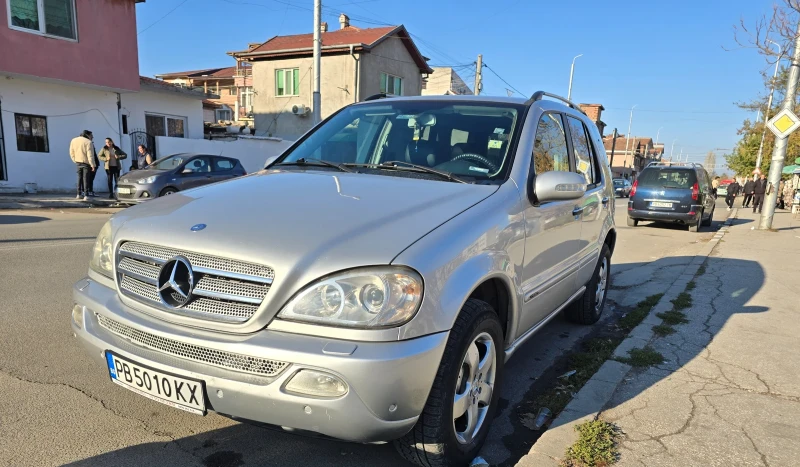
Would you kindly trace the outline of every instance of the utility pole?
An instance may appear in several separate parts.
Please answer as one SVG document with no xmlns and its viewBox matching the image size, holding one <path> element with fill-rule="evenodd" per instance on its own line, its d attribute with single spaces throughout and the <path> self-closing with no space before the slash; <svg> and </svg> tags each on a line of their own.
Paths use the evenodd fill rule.
<svg viewBox="0 0 800 467">
<path fill-rule="evenodd" d="M 482 54 L 479 54 L 477 59 L 476 66 L 476 72 L 474 88 L 474 95 L 479 95 L 482 89 L 482 65 L 483 67 L 482 58 Z"/>
<path fill-rule="evenodd" d="M 321 121 L 321 99 L 320 88 L 321 74 L 320 70 L 321 58 L 321 18 L 322 0 L 315 0 L 314 9 L 313 60 L 313 111 L 313 124 L 316 125 Z"/>
<path fill-rule="evenodd" d="M 569 84 L 568 91 L 567 100 L 571 100 L 571 94 L 573 79 L 575 64 L 576 59 L 582 56 L 584 54 L 580 54 L 576 56 L 575 56 L 572 62 L 570 74 Z"/>
<path fill-rule="evenodd" d="M 610 159 L 610 164 L 609 164 L 613 172 L 613 163 L 615 151 L 616 140 L 618 136 L 618 132 L 616 127 L 614 129 L 612 137 L 612 145 Z"/>
<path fill-rule="evenodd" d="M 771 229 L 778 193 L 777 193 L 786 155 L 788 142 L 788 136 L 783 138 L 776 137 L 769 173 L 767 179 L 769 188 L 771 184 L 771 191 L 766 196 L 764 201 L 762 214 L 760 220 L 759 228 L 764 230 Z M 800 78 L 800 23 L 798 23 L 797 31 L 794 48 L 784 100 L 782 104 L 782 110 L 793 111 L 796 95 L 798 81 Z"/>
<path fill-rule="evenodd" d="M 763 149 L 767 128 L 766 123 L 769 119 L 769 114 L 773 100 L 773 97 L 775 85 L 775 81 L 779 70 L 779 66 L 783 53 L 782 47 L 777 43 L 767 40 L 771 43 L 776 45 L 780 48 L 780 52 L 779 56 L 776 60 L 775 70 L 774 71 L 770 94 L 768 100 L 768 104 L 764 114 L 764 128 L 763 130 L 757 157 L 756 168 L 760 169 L 762 164 L 763 157 Z"/>
</svg>

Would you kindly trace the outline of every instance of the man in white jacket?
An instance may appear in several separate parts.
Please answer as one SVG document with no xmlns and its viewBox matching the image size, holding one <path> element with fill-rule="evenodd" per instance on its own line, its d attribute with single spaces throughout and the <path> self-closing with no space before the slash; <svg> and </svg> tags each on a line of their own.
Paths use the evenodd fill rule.
<svg viewBox="0 0 800 467">
<path fill-rule="evenodd" d="M 78 189 L 77 198 L 89 201 L 88 194 L 92 189 L 90 185 L 90 172 L 96 171 L 96 163 L 94 157 L 94 152 L 92 142 L 93 137 L 92 132 L 88 130 L 84 130 L 79 136 L 72 139 L 70 145 L 69 151 L 71 160 L 76 164 L 78 176 Z"/>
</svg>

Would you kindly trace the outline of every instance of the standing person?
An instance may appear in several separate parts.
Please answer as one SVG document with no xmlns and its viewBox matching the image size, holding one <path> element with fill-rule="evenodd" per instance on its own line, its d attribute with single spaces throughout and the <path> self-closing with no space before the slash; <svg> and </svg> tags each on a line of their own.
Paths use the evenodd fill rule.
<svg viewBox="0 0 800 467">
<path fill-rule="evenodd" d="M 776 204 L 776 208 L 780 209 L 784 209 L 785 204 L 784 201 L 783 195 L 784 187 L 785 183 L 784 180 L 780 180 L 778 189 L 777 193 Z"/>
<path fill-rule="evenodd" d="M 153 158 L 150 152 L 146 146 L 139 144 L 138 149 L 139 154 L 137 157 L 137 169 L 144 169 L 148 166 L 153 163 Z"/>
<path fill-rule="evenodd" d="M 95 197 L 97 196 L 94 190 L 94 183 L 97 172 L 96 170 L 99 166 L 99 161 L 97 153 L 93 141 L 93 135 L 91 139 L 91 153 L 93 161 L 93 168 L 95 169 L 89 172 L 88 189 L 86 187 L 87 195 L 91 197 Z"/>
<path fill-rule="evenodd" d="M 734 181 L 728 186 L 727 191 L 726 199 L 727 209 L 730 212 L 733 207 L 735 198 L 741 190 L 741 186 L 738 181 L 739 180 L 734 179 Z"/>
<path fill-rule="evenodd" d="M 114 144 L 113 140 L 110 138 L 106 138 L 104 147 L 103 147 L 98 155 L 99 159 L 104 161 L 105 170 L 107 175 L 107 179 L 109 194 L 109 199 L 114 199 L 115 188 L 118 184 L 121 166 L 121 160 L 126 158 L 127 154 Z"/>
<path fill-rule="evenodd" d="M 717 195 L 717 191 L 720 184 L 720 177 L 718 176 L 713 179 L 712 184 L 712 189 L 713 195 L 716 199 Z"/>
<path fill-rule="evenodd" d="M 79 136 L 72 139 L 70 143 L 69 151 L 71 160 L 76 164 L 78 177 L 78 188 L 77 199 L 81 198 L 85 201 L 89 200 L 88 196 L 90 187 L 90 174 L 95 171 L 97 166 L 94 162 L 92 140 L 93 137 L 91 131 L 85 129 Z"/>
<path fill-rule="evenodd" d="M 744 197 L 742 207 L 749 207 L 751 202 L 753 198 L 753 190 L 755 185 L 755 181 L 749 178 L 748 178 L 744 185 L 743 189 L 743 193 Z"/>
<path fill-rule="evenodd" d="M 783 193 L 781 193 L 783 197 L 783 201 L 785 209 L 791 209 L 793 203 L 794 195 L 793 183 L 792 180 L 787 180 L 784 185 Z"/>
<path fill-rule="evenodd" d="M 767 190 L 768 183 L 766 179 L 766 175 L 762 174 L 759 179 L 754 183 L 753 194 L 753 213 L 761 213 L 763 205 L 764 198 Z"/>
</svg>

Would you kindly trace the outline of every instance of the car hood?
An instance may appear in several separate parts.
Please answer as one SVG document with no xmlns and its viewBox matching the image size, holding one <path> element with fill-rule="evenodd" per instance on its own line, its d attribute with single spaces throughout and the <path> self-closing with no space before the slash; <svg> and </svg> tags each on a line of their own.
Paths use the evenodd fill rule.
<svg viewBox="0 0 800 467">
<path fill-rule="evenodd" d="M 269 294 L 270 301 L 281 296 L 288 298 L 304 285 L 330 273 L 355 267 L 389 264 L 400 252 L 435 228 L 494 193 L 498 187 L 494 185 L 463 184 L 429 179 L 322 171 L 288 171 L 281 169 L 264 171 L 227 182 L 178 193 L 127 209 L 114 216 L 114 242 L 137 241 L 266 265 L 275 269 L 275 281 Z M 189 230 L 197 224 L 206 224 L 201 231 Z"/>
<path fill-rule="evenodd" d="M 161 170 L 143 169 L 145 170 L 137 170 L 129 172 L 121 176 L 119 180 L 120 183 L 135 183 L 139 180 L 147 177 L 165 175 L 169 173 L 169 171 Z"/>
</svg>

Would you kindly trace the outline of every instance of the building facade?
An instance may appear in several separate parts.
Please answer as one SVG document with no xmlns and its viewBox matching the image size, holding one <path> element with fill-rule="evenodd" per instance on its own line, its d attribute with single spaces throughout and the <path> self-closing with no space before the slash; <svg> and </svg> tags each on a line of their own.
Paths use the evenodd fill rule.
<svg viewBox="0 0 800 467">
<path fill-rule="evenodd" d="M 466 83 L 452 67 L 432 67 L 433 73 L 423 80 L 422 85 L 422 95 L 470 95 L 474 93 Z"/>
</svg>

